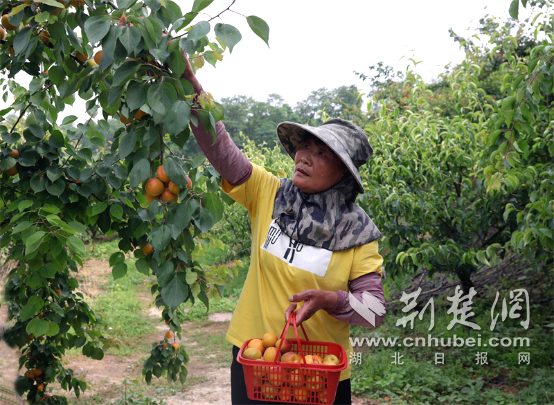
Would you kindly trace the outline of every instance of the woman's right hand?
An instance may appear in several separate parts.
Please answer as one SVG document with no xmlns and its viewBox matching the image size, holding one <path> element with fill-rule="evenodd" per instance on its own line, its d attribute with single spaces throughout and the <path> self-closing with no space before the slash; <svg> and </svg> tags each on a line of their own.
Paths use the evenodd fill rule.
<svg viewBox="0 0 554 405">
<path fill-rule="evenodd" d="M 190 62 L 186 53 L 183 49 L 181 49 L 181 53 L 186 63 L 186 67 L 184 72 L 181 76 L 181 78 L 188 80 L 192 85 L 194 89 L 195 92 L 198 93 L 202 91 L 203 89 L 200 83 L 196 77 L 191 66 Z"/>
</svg>

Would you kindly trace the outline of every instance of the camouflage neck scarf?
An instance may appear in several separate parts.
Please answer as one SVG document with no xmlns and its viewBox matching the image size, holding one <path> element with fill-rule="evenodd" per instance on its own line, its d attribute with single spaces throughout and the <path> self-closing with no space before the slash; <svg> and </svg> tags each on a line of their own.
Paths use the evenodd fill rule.
<svg viewBox="0 0 554 405">
<path fill-rule="evenodd" d="M 381 234 L 366 212 L 354 202 L 358 193 L 356 180 L 351 176 L 349 176 L 323 192 L 312 194 L 306 194 L 296 187 L 291 179 L 281 178 L 281 184 L 275 198 L 272 218 L 276 219 L 282 231 L 289 237 L 306 245 L 318 247 L 333 251 L 341 251 L 369 243 L 379 238 Z"/>
</svg>

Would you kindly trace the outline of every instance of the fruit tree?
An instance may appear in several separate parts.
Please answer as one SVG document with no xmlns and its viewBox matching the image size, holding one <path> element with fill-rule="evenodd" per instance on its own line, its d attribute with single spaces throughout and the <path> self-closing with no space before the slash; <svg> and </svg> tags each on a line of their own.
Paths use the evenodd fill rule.
<svg viewBox="0 0 554 405">
<path fill-rule="evenodd" d="M 186 14 L 171 0 L 124 0 L 97 2 L 89 0 L 28 0 L 24 2 L 0 1 L 3 28 L 0 32 L 0 69 L 8 74 L 8 80 L 2 79 L 4 102 L 11 92 L 14 102 L 0 112 L 0 121 L 15 113 L 15 124 L 0 126 L 1 147 L 0 152 L 0 246 L 17 265 L 9 275 L 6 291 L 10 315 L 15 325 L 4 334 L 7 342 L 21 349 L 20 367 L 26 371 L 15 385 L 30 403 L 67 404 L 65 397 L 49 394 L 49 385 L 57 380 L 62 388 L 79 394 L 87 388 L 86 382 L 75 378 L 60 360 L 66 350 L 80 347 L 84 355 L 101 361 L 109 341 L 95 327 L 101 320 L 79 293 L 76 277 L 86 249 L 81 237 L 93 226 L 108 234 L 118 233 L 120 251 L 109 257 L 114 278 L 126 276 L 128 253 L 133 253 L 138 272 L 157 277 L 151 290 L 157 306 L 162 308 L 169 331 L 163 341 L 153 343 L 150 357 L 143 363 L 145 381 L 164 375 L 171 381 L 185 381 L 187 356 L 185 348 L 167 341 L 181 332 L 179 305 L 188 300 L 209 304 L 210 297 L 217 293 L 226 275 L 204 271 L 191 256 L 196 242 L 222 217 L 223 205 L 219 192 L 219 175 L 198 156 L 185 156 L 179 152 L 190 133 L 189 123 L 200 124 L 214 134 L 215 122 L 223 118 L 224 110 L 209 93 L 196 94 L 189 82 L 181 78 L 186 65 L 181 52 L 186 52 L 197 70 L 207 62 L 215 66 L 227 49 L 231 52 L 242 36 L 237 28 L 222 21 L 234 3 L 222 5 L 222 12 L 209 19 L 203 11 L 214 0 L 195 0 Z M 85 100 L 86 121 L 71 125 L 78 117 L 60 115 L 78 97 Z M 247 24 L 267 43 L 270 29 L 260 17 L 247 16 Z M 32 76 L 27 88 L 15 79 L 20 71 Z"/>
</svg>

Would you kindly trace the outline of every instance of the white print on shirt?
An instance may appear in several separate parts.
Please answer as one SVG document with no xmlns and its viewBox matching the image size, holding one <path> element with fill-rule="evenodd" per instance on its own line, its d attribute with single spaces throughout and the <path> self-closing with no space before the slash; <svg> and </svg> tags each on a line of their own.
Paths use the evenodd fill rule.
<svg viewBox="0 0 554 405">
<path fill-rule="evenodd" d="M 275 219 L 270 224 L 265 242 L 262 246 L 262 249 L 290 265 L 291 266 L 312 273 L 321 277 L 325 277 L 333 252 L 325 249 L 306 245 L 302 243 L 292 239 L 282 232 Z"/>
<path fill-rule="evenodd" d="M 362 298 L 362 302 L 358 301 L 353 294 L 349 292 L 349 303 L 354 310 L 373 326 L 375 326 L 375 315 L 379 316 L 383 316 L 386 312 L 385 308 L 382 302 L 376 297 L 367 291 L 363 291 Z"/>
</svg>

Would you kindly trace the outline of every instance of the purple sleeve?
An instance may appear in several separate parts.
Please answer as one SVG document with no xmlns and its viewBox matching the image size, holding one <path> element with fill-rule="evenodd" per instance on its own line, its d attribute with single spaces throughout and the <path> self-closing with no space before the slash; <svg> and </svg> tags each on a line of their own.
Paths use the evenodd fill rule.
<svg viewBox="0 0 554 405">
<path fill-rule="evenodd" d="M 337 291 L 337 304 L 333 308 L 326 310 L 333 317 L 351 325 L 358 325 L 366 327 L 378 327 L 383 321 L 384 315 L 380 316 L 375 313 L 375 319 L 376 323 L 374 326 L 359 314 L 353 310 L 349 302 L 349 293 L 344 291 Z M 386 305 L 382 283 L 380 274 L 376 272 L 372 272 L 359 277 L 351 281 L 349 285 L 350 292 L 358 301 L 362 302 L 362 295 L 365 290 L 375 296 L 384 305 Z"/>
<path fill-rule="evenodd" d="M 199 122 L 198 126 L 194 126 L 191 122 L 190 126 L 198 144 L 210 162 L 221 176 L 232 186 L 237 186 L 247 181 L 250 177 L 252 173 L 252 165 L 244 155 L 233 142 L 227 133 L 223 122 L 220 121 L 216 123 L 216 140 L 214 144 L 212 134 L 206 131 Z M 192 113 L 198 119 L 197 113 L 193 110 Z"/>
</svg>

